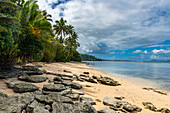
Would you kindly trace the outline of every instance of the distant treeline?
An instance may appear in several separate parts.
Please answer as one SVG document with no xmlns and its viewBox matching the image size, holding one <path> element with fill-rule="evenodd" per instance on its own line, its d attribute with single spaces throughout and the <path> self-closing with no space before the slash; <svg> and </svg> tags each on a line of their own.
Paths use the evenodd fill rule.
<svg viewBox="0 0 170 113">
<path fill-rule="evenodd" d="M 80 45 L 77 40 L 78 40 L 78 35 L 73 26 L 67 24 L 67 21 L 62 18 L 59 20 L 52 20 L 52 15 L 48 14 L 46 10 L 40 10 L 36 0 L 0 0 L 0 71 L 5 69 L 9 70 L 16 64 L 21 64 L 29 62 L 37 61 L 50 62 L 58 62 L 77 61 L 81 61 L 80 55 L 77 50 Z M 55 21 L 54 25 L 50 24 Z"/>
<path fill-rule="evenodd" d="M 85 54 L 81 54 L 81 59 L 84 61 L 102 61 L 102 59 L 97 58 L 94 56 Z"/>
</svg>

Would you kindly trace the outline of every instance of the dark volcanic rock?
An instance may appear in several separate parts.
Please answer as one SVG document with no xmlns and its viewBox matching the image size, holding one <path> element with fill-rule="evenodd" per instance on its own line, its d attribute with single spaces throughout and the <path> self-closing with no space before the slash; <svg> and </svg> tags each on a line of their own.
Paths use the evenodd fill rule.
<svg viewBox="0 0 170 113">
<path fill-rule="evenodd" d="M 31 92 L 35 91 L 39 89 L 40 88 L 30 83 L 16 83 L 14 86 L 14 90 L 13 88 L 14 92 L 20 93 L 27 92 Z"/>
<path fill-rule="evenodd" d="M 26 81 L 30 82 L 39 83 L 44 82 L 48 79 L 46 77 L 40 76 L 28 76 L 27 78 L 26 76 Z"/>
<path fill-rule="evenodd" d="M 49 113 L 49 111 L 45 109 L 45 104 L 39 103 L 38 101 L 34 100 L 31 104 L 27 106 L 26 111 L 28 113 Z"/>
<path fill-rule="evenodd" d="M 73 81 L 73 78 L 63 76 L 62 79 L 64 80 L 68 80 Z"/>
<path fill-rule="evenodd" d="M 76 89 L 81 89 L 82 88 L 82 84 L 81 86 L 80 84 L 69 81 L 64 81 L 61 83 L 67 86 L 71 86 L 71 88 Z"/>
<path fill-rule="evenodd" d="M 44 70 L 38 70 L 40 69 L 33 71 L 26 71 L 25 73 L 29 75 L 42 75 L 46 73 L 46 71 Z"/>
<path fill-rule="evenodd" d="M 9 89 L 13 89 L 14 87 L 14 85 L 10 82 L 5 82 L 7 86 Z"/>
<path fill-rule="evenodd" d="M 50 104 L 52 104 L 54 102 L 60 102 L 61 101 L 61 97 L 59 93 L 52 93 L 48 95 L 36 95 L 35 99 L 39 102 Z"/>
<path fill-rule="evenodd" d="M 84 95 L 84 92 L 82 92 L 74 90 L 74 91 L 71 92 L 74 94 Z"/>
<path fill-rule="evenodd" d="M 61 95 L 71 94 L 72 93 L 72 89 L 70 88 L 68 88 L 60 92 Z"/>
<path fill-rule="evenodd" d="M 112 106 L 117 106 L 118 103 L 120 103 L 120 101 L 109 97 L 107 96 L 106 96 L 103 101 L 104 106 L 105 105 Z"/>
<path fill-rule="evenodd" d="M 46 84 L 43 86 L 43 90 L 48 91 L 54 91 L 59 92 L 65 90 L 66 88 L 64 85 L 60 84 Z"/>
<path fill-rule="evenodd" d="M 64 95 L 72 99 L 73 101 L 77 101 L 79 98 L 79 94 L 66 94 L 68 95 Z"/>
<path fill-rule="evenodd" d="M 91 77 L 89 77 L 88 82 L 95 83 L 97 83 L 97 81 Z"/>
<path fill-rule="evenodd" d="M 114 86 L 116 86 L 120 85 L 116 80 L 115 82 L 112 78 L 106 77 L 100 77 L 102 78 L 98 78 L 97 81 L 102 84 Z"/>
<path fill-rule="evenodd" d="M 157 108 L 150 102 L 142 102 L 142 103 L 145 107 L 145 108 L 150 110 L 153 111 L 157 111 Z"/>
<path fill-rule="evenodd" d="M 73 72 L 66 70 L 62 70 L 67 73 L 71 73 Z"/>
<path fill-rule="evenodd" d="M 62 81 L 61 77 L 57 76 L 55 77 L 54 77 L 53 81 Z"/>
<path fill-rule="evenodd" d="M 61 101 L 62 103 L 66 103 L 73 104 L 73 100 L 69 97 L 63 96 L 61 96 Z"/>
<path fill-rule="evenodd" d="M 5 98 L 3 97 L 8 97 L 8 95 L 2 92 L 0 92 L 0 97 Z"/>
<path fill-rule="evenodd" d="M 110 109 L 107 107 L 103 107 L 102 109 L 97 112 L 100 113 L 119 113 L 117 111 Z"/>
<path fill-rule="evenodd" d="M 52 106 L 53 109 L 52 113 L 97 113 L 97 112 L 94 107 L 87 103 L 80 103 L 72 104 L 60 103 L 54 102 Z"/>
<path fill-rule="evenodd" d="M 96 103 L 92 98 L 86 97 L 80 97 L 80 102 L 85 103 L 90 103 L 92 105 L 96 105 Z"/>
<path fill-rule="evenodd" d="M 6 97 L 1 97 L 0 95 L 0 113 L 21 113 L 24 107 L 26 107 L 27 104 L 31 103 L 34 99 L 34 95 L 29 93 L 25 93 L 27 94 L 16 94 L 12 96 Z"/>
<path fill-rule="evenodd" d="M 89 74 L 89 72 L 83 72 L 83 74 Z"/>
</svg>

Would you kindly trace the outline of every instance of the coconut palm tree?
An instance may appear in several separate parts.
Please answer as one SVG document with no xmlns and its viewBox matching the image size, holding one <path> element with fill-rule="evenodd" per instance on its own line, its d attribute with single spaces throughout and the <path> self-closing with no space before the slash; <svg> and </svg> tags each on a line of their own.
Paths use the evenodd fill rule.
<svg viewBox="0 0 170 113">
<path fill-rule="evenodd" d="M 19 20 L 15 17 L 14 16 L 16 15 L 18 7 L 16 4 L 8 0 L 3 0 L 1 1 L 0 2 L 0 24 L 3 25 L 8 26 L 12 24 L 17 21 Z"/>
<path fill-rule="evenodd" d="M 60 21 L 56 20 L 55 23 L 55 25 L 53 25 L 54 29 L 52 30 L 55 30 L 55 34 L 58 36 L 56 36 L 58 39 L 59 34 L 61 37 L 59 38 L 65 38 L 66 32 L 66 27 L 67 29 L 66 25 L 67 21 L 62 18 L 61 17 Z"/>
</svg>

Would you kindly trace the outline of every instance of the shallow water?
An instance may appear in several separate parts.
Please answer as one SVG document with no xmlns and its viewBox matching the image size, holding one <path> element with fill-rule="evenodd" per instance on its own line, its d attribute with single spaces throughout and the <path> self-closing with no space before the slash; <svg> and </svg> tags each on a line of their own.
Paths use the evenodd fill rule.
<svg viewBox="0 0 170 113">
<path fill-rule="evenodd" d="M 158 88 L 158 89 L 170 92 L 170 63 L 145 63 L 127 62 L 122 62 L 104 61 L 86 61 L 84 62 L 89 63 L 89 66 L 112 76 L 126 80 L 141 86 L 148 87 Z"/>
</svg>

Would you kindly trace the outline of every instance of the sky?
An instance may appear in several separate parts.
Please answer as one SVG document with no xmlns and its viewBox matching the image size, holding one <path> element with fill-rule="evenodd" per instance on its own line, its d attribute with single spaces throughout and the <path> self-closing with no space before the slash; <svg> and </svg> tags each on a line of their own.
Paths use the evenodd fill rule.
<svg viewBox="0 0 170 113">
<path fill-rule="evenodd" d="M 38 0 L 39 8 L 43 10 L 47 10 L 48 13 L 52 15 L 52 20 L 59 20 L 62 16 L 68 22 L 66 23 L 73 25 L 78 33 L 80 46 L 78 50 L 80 53 L 93 55 L 99 58 L 113 60 L 131 60 L 140 61 L 147 60 L 145 61 L 154 60 L 170 60 L 170 0 Z"/>
</svg>

